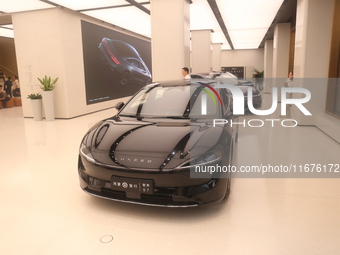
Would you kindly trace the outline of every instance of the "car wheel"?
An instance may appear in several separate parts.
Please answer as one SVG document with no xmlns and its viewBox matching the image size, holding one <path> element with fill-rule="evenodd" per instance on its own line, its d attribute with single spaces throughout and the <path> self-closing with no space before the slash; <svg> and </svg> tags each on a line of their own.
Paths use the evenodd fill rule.
<svg viewBox="0 0 340 255">
<path fill-rule="evenodd" d="M 130 79 L 130 73 L 127 71 L 126 71 L 122 73 L 121 78 L 121 84 L 124 85 L 128 83 Z"/>
<path fill-rule="evenodd" d="M 224 199 L 227 199 L 229 196 L 231 188 L 231 177 L 229 176 L 227 184 L 227 188 L 226 193 Z"/>
<path fill-rule="evenodd" d="M 229 173 L 228 177 L 226 190 L 225 195 L 223 199 L 224 200 L 225 200 L 229 197 L 231 186 L 231 173 Z M 229 160 L 228 164 L 231 165 L 232 165 L 233 157 L 234 146 L 234 142 L 232 140 L 231 145 L 231 150 L 229 156 Z"/>
<path fill-rule="evenodd" d="M 238 128 L 237 126 L 237 131 L 235 139 L 236 144 L 238 142 L 238 138 L 239 134 Z"/>
<path fill-rule="evenodd" d="M 235 133 L 235 140 L 234 140 L 236 144 L 238 142 L 239 132 L 239 127 L 237 124 L 235 131 L 236 135 Z M 238 123 L 239 118 L 237 117 L 235 118 Z"/>
</svg>

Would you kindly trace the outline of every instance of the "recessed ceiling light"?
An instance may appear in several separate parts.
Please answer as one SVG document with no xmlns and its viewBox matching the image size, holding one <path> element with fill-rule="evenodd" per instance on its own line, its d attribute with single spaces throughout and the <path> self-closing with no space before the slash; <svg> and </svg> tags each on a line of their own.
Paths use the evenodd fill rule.
<svg viewBox="0 0 340 255">
<path fill-rule="evenodd" d="M 284 0 L 216 0 L 217 4 L 235 49 L 249 49 L 258 48 Z"/>
<path fill-rule="evenodd" d="M 41 1 L 33 0 L 16 0 L 6 1 L 2 0 L 3 3 L 0 3 L 1 12 L 2 11 L 6 13 L 10 13 L 26 11 L 38 10 L 40 9 L 53 8 L 54 6 Z"/>
<path fill-rule="evenodd" d="M 113 0 L 115 1 L 109 0 L 71 0 L 73 1 L 67 0 L 51 0 L 50 2 L 66 7 L 73 10 L 82 10 L 98 8 L 109 7 L 130 4 L 126 1 L 124 0 Z"/>
<path fill-rule="evenodd" d="M 127 7 L 107 9 L 82 12 L 82 13 L 115 25 L 126 29 L 145 36 L 147 37 L 151 37 L 151 20 L 149 15 L 135 7 L 131 6 Z"/>
</svg>

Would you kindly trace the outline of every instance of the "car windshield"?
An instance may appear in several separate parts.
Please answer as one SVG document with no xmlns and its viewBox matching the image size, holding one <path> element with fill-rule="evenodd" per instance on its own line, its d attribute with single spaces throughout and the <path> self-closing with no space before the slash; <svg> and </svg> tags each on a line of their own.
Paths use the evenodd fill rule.
<svg viewBox="0 0 340 255">
<path fill-rule="evenodd" d="M 130 102 L 123 109 L 120 114 L 121 116 L 142 117 L 181 118 L 209 118 L 218 117 L 220 110 L 220 105 L 212 96 L 208 96 L 206 93 L 203 85 L 188 85 L 186 86 L 147 86 L 134 96 Z"/>
</svg>

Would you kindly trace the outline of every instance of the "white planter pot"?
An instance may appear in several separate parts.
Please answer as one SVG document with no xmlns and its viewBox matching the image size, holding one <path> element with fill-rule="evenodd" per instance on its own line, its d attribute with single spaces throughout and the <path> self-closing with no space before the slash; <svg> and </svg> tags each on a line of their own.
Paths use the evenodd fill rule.
<svg viewBox="0 0 340 255">
<path fill-rule="evenodd" d="M 36 121 L 41 121 L 43 118 L 42 101 L 42 99 L 31 99 L 32 110 L 34 119 Z"/>
<path fill-rule="evenodd" d="M 45 114 L 45 117 L 47 121 L 52 121 L 55 119 L 54 110 L 54 92 L 52 91 L 43 91 L 42 94 L 43 106 Z"/>
</svg>

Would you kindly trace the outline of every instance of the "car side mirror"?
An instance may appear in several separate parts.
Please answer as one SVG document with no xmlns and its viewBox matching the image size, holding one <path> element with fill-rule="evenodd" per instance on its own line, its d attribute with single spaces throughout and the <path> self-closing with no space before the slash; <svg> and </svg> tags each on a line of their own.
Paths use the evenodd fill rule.
<svg viewBox="0 0 340 255">
<path fill-rule="evenodd" d="M 119 112 L 120 108 L 121 110 L 124 105 L 125 105 L 124 102 L 118 102 L 115 107 Z"/>
</svg>

